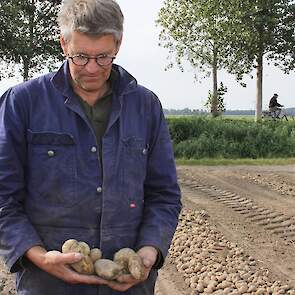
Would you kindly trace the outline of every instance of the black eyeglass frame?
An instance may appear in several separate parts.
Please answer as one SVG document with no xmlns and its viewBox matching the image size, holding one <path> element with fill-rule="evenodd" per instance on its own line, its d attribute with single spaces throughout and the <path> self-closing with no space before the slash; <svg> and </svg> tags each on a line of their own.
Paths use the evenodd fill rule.
<svg viewBox="0 0 295 295">
<path fill-rule="evenodd" d="M 117 57 L 111 55 L 103 54 L 96 56 L 93 57 L 84 55 L 82 54 L 77 54 L 75 55 L 66 57 L 69 59 L 77 66 L 86 66 L 89 62 L 89 60 L 94 59 L 95 59 L 97 64 L 100 66 L 107 66 L 113 63 L 113 60 Z M 78 57 L 86 59 L 84 63 L 77 63 L 77 60 L 75 63 L 75 58 Z M 106 63 L 101 63 L 101 60 L 99 63 L 99 59 L 101 58 L 109 58 L 109 61 Z"/>
</svg>

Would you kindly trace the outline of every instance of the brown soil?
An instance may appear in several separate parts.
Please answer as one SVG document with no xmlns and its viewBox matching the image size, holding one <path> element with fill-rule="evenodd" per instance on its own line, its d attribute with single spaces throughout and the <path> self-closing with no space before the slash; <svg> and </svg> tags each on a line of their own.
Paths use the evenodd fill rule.
<svg viewBox="0 0 295 295">
<path fill-rule="evenodd" d="M 184 208 L 202 211 L 209 223 L 229 241 L 234 243 L 246 253 L 257 261 L 257 268 L 267 269 L 269 280 L 278 281 L 295 290 L 295 166 L 265 166 L 261 167 L 249 166 L 220 166 L 216 167 L 200 166 L 195 167 L 179 166 L 178 170 L 179 180 L 182 190 Z M 160 273 L 156 288 L 156 295 L 187 295 L 199 293 L 191 289 L 181 273 L 177 271 L 173 258 L 168 257 L 164 266 Z M 12 277 L 0 269 L 0 295 L 15 294 L 12 288 Z"/>
<path fill-rule="evenodd" d="M 265 166 L 261 167 L 249 166 L 224 166 L 220 167 L 202 166 L 191 167 L 187 166 L 179 166 L 178 171 L 179 180 L 182 190 L 184 207 L 204 212 L 209 222 L 229 241 L 235 243 L 258 262 L 257 268 L 267 269 L 269 280 L 278 281 L 295 289 L 295 166 Z M 164 267 L 158 281 L 160 287 L 161 281 L 170 278 L 172 288 L 179 288 L 177 294 L 198 294 L 191 290 L 184 280 L 179 279 L 180 274 L 173 270 L 168 259 L 168 266 Z M 163 294 L 171 294 L 164 290 Z"/>
</svg>

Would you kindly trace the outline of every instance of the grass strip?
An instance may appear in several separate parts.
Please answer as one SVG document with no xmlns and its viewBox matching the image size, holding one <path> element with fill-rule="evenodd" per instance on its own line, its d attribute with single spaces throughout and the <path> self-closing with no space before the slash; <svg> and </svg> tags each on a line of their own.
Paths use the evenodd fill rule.
<svg viewBox="0 0 295 295">
<path fill-rule="evenodd" d="M 215 166 L 222 165 L 251 165 L 255 166 L 270 165 L 294 165 L 295 163 L 295 158 L 271 158 L 249 159 L 236 159 L 214 158 L 203 158 L 201 159 L 176 159 L 176 164 L 179 165 L 192 165 L 190 166 L 199 165 Z"/>
</svg>

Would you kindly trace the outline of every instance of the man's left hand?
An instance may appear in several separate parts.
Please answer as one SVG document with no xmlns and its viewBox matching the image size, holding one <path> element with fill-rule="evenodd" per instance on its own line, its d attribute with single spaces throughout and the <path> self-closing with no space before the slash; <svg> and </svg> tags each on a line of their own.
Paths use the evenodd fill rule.
<svg viewBox="0 0 295 295">
<path fill-rule="evenodd" d="M 142 278 L 138 280 L 136 279 L 132 276 L 128 274 L 129 275 L 121 275 L 115 280 L 117 281 L 110 281 L 106 284 L 114 290 L 123 292 L 127 290 L 137 284 L 144 281 L 148 278 L 150 271 L 152 267 L 155 263 L 157 259 L 158 251 L 157 249 L 151 246 L 145 246 L 140 249 L 137 253 L 142 259 L 144 267 L 144 274 Z"/>
</svg>

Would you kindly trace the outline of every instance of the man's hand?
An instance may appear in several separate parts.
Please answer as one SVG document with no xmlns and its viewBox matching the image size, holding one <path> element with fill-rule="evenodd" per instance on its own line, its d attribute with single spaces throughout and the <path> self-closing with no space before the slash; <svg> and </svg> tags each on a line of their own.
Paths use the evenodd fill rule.
<svg viewBox="0 0 295 295">
<path fill-rule="evenodd" d="M 25 256 L 41 269 L 54 276 L 68 283 L 75 284 L 107 285 L 114 290 L 123 292 L 135 285 L 146 280 L 148 277 L 151 269 L 157 259 L 158 250 L 150 246 L 146 246 L 142 248 L 137 252 L 142 259 L 145 269 L 143 278 L 137 280 L 130 275 L 121 275 L 114 281 L 105 280 L 95 275 L 86 275 L 80 274 L 71 269 L 69 265 L 82 259 L 82 255 L 77 253 L 70 253 L 64 254 L 58 251 L 50 251 L 48 252 L 43 248 L 39 246 L 34 246 L 26 252 Z"/>
<path fill-rule="evenodd" d="M 68 283 L 75 284 L 92 284 L 96 285 L 105 284 L 109 283 L 105 280 L 100 278 L 95 275 L 86 275 L 80 274 L 71 269 L 70 264 L 80 261 L 83 255 L 76 253 L 70 253 L 64 254 L 58 251 L 50 251 L 48 252 L 43 248 L 39 246 L 34 246 L 26 252 L 25 256 L 41 269 L 54 276 Z"/>
<path fill-rule="evenodd" d="M 129 275 L 121 275 L 115 280 L 117 281 L 108 281 L 107 285 L 114 290 L 123 292 L 127 290 L 137 284 L 144 281 L 148 278 L 150 271 L 152 267 L 155 263 L 157 259 L 158 251 L 157 249 L 151 246 L 145 246 L 140 249 L 137 253 L 142 259 L 145 268 L 144 272 L 144 276 L 140 280 L 136 280 L 133 276 Z"/>
</svg>

